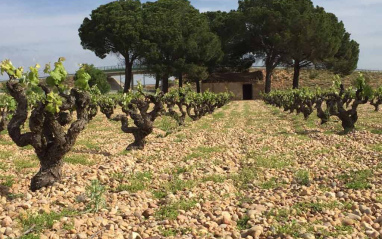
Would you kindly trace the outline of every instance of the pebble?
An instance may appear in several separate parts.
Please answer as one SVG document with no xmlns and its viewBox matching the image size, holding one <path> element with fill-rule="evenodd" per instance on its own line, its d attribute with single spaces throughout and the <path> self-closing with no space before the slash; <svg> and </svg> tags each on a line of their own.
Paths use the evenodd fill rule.
<svg viewBox="0 0 382 239">
<path fill-rule="evenodd" d="M 369 215 L 373 214 L 372 213 L 371 209 L 364 205 L 361 205 L 359 208 L 360 211 L 365 214 Z"/>
<path fill-rule="evenodd" d="M 88 238 L 86 234 L 84 233 L 80 233 L 78 234 L 77 235 L 77 239 L 84 239 Z"/>
<path fill-rule="evenodd" d="M 355 221 L 352 219 L 348 218 L 344 218 L 343 220 L 342 218 L 342 224 L 346 226 L 350 226 L 355 224 Z"/>
<path fill-rule="evenodd" d="M 9 216 L 6 216 L 1 222 L 1 226 L 4 227 L 8 227 L 12 225 L 13 221 Z"/>
<path fill-rule="evenodd" d="M 336 194 L 333 192 L 326 192 L 325 195 L 327 198 L 336 198 Z"/>
<path fill-rule="evenodd" d="M 305 233 L 300 236 L 304 239 L 315 239 L 315 236 L 313 234 L 309 233 Z"/>
<path fill-rule="evenodd" d="M 148 209 L 146 209 L 142 214 L 146 219 L 153 215 L 154 215 L 154 210 L 150 208 Z"/>
</svg>

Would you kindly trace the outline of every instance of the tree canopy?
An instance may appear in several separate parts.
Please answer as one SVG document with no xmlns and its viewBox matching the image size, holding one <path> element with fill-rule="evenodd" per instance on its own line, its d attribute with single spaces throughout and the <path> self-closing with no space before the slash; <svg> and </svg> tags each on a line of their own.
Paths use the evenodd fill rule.
<svg viewBox="0 0 382 239">
<path fill-rule="evenodd" d="M 91 78 L 90 79 L 88 83 L 90 87 L 96 85 L 102 94 L 108 93 L 110 91 L 111 87 L 109 83 L 107 81 L 107 75 L 102 71 L 94 67 L 94 65 L 83 64 L 83 67 L 82 67 L 85 72 L 90 75 Z M 74 76 L 77 78 L 78 77 L 78 73 Z"/>
<path fill-rule="evenodd" d="M 255 62 L 255 57 L 251 54 L 247 54 L 248 45 L 249 41 L 245 37 L 246 28 L 244 18 L 243 12 L 233 11 L 227 12 L 218 11 L 202 13 L 207 16 L 212 33 L 213 31 L 220 38 L 221 42 L 222 50 L 224 54 L 222 60 L 219 64 L 210 65 L 210 71 L 232 71 L 241 72 L 249 69 Z"/>
<path fill-rule="evenodd" d="M 271 77 L 274 69 L 285 60 L 285 50 L 289 39 L 287 25 L 282 14 L 282 4 L 277 0 L 239 0 L 239 10 L 244 14 L 247 31 L 246 36 L 249 42 L 248 52 L 256 54 L 259 57 L 263 57 L 266 69 L 265 92 L 269 93 L 271 89 Z"/>
<path fill-rule="evenodd" d="M 218 37 L 210 31 L 207 19 L 186 0 L 157 0 L 159 1 L 146 3 L 143 8 L 145 24 L 147 26 L 146 37 L 153 45 L 150 52 L 145 59 L 145 64 L 159 75 L 162 80 L 163 88 L 164 93 L 168 91 L 168 79 L 170 75 L 174 75 L 179 76 L 180 80 L 191 64 L 195 64 L 202 66 L 221 59 L 221 50 L 220 41 Z"/>
<path fill-rule="evenodd" d="M 135 62 L 143 57 L 147 50 L 149 44 L 142 36 L 142 34 L 145 30 L 142 17 L 142 6 L 139 0 L 122 0 L 118 1 L 114 1 L 107 4 L 103 5 L 92 11 L 90 18 L 85 18 L 79 29 L 79 34 L 83 48 L 93 51 L 98 57 L 103 58 L 112 53 L 120 55 L 124 58 L 126 68 L 125 73 L 126 77 L 124 89 L 125 92 L 129 90 L 132 78 L 132 67 Z"/>
<path fill-rule="evenodd" d="M 278 66 L 282 65 L 293 66 L 294 70 L 293 88 L 298 88 L 300 69 L 307 66 L 318 66 L 327 68 L 344 75 L 352 72 L 356 67 L 358 61 L 359 51 L 359 44 L 350 38 L 350 34 L 346 32 L 344 25 L 334 14 L 326 12 L 323 8 L 314 6 L 311 0 L 239 0 L 238 9 L 227 12 L 220 11 L 201 13 L 187 0 L 160 0 L 141 4 L 140 0 L 120 0 L 103 5 L 92 11 L 90 18 L 85 18 L 79 30 L 82 47 L 93 51 L 97 56 L 104 58 L 109 54 L 117 54 L 124 57 L 126 70 L 126 79 L 124 91 L 128 91 L 132 78 L 132 66 L 136 63 L 143 64 L 162 81 L 162 90 L 167 93 L 169 85 L 169 76 L 179 77 L 179 87 L 182 87 L 183 76 L 196 83 L 200 90 L 199 80 L 207 78 L 209 73 L 216 71 L 230 71 L 239 72 L 247 70 L 254 64 L 256 59 L 262 59 L 266 68 L 265 85 L 265 93 L 270 92 L 273 70 Z"/>
</svg>

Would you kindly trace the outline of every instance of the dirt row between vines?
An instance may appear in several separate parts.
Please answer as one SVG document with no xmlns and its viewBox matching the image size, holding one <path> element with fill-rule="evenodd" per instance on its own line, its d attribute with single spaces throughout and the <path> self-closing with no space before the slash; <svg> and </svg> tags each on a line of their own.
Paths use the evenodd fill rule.
<svg viewBox="0 0 382 239">
<path fill-rule="evenodd" d="M 28 190 L 30 179 L 38 171 L 38 163 L 31 148 L 17 148 L 6 135 L 0 135 L 0 183 L 3 189 L 9 186 L 10 194 L 0 197 L 0 238 L 165 238 L 382 238 L 382 115 L 365 106 L 361 110 L 357 132 L 346 135 L 340 134 L 340 123 L 335 121 L 321 127 L 316 116 L 305 122 L 301 116 L 290 115 L 259 101 L 242 102 L 233 102 L 196 122 L 188 121 L 186 127 L 175 128 L 172 120 L 165 117 L 156 122 L 157 128 L 149 138 L 146 148 L 142 151 L 124 152 L 124 148 L 132 141 L 132 136 L 122 133 L 118 124 L 98 115 L 79 138 L 74 150 L 65 157 L 64 178 L 62 182 L 52 187 L 33 193 Z M 89 211 L 95 206 L 101 207 L 98 212 Z M 93 192 L 89 187 L 93 182 Z"/>
</svg>

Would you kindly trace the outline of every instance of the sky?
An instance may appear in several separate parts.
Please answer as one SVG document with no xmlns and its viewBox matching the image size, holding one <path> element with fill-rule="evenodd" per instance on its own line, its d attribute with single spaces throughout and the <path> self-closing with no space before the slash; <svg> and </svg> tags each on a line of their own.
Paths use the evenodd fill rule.
<svg viewBox="0 0 382 239">
<path fill-rule="evenodd" d="M 59 57 L 63 56 L 67 59 L 65 65 L 69 73 L 74 73 L 80 63 L 89 63 L 98 66 L 108 66 L 117 64 L 122 61 L 115 55 L 109 56 L 104 59 L 97 58 L 94 53 L 88 50 L 83 50 L 78 35 L 78 29 L 84 18 L 89 16 L 92 10 L 103 4 L 111 1 L 109 0 L 0 0 L 0 60 L 11 59 L 14 65 L 27 67 L 38 63 L 43 64 L 56 61 Z M 339 19 L 343 21 L 347 30 L 360 45 L 361 53 L 358 68 L 363 69 L 377 69 L 382 70 L 382 26 L 382 0 L 313 0 L 314 4 L 324 7 L 327 11 L 336 14 Z M 238 8 L 237 0 L 191 0 L 192 5 L 202 12 L 219 10 L 226 11 Z M 5 78 L 1 75 L 0 80 Z"/>
</svg>

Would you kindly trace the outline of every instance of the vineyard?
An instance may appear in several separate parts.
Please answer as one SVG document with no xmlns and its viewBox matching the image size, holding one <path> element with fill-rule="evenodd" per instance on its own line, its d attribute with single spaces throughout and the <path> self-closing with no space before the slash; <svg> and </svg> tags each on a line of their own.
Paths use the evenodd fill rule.
<svg viewBox="0 0 382 239">
<path fill-rule="evenodd" d="M 331 88 L 276 90 L 262 96 L 266 104 L 261 101 L 229 102 L 232 96 L 229 92 L 217 94 L 210 92 L 196 93 L 188 86 L 170 89 L 165 95 L 162 91 L 146 92 L 140 84 L 136 90 L 123 94 L 101 94 L 97 87 L 88 87 L 89 76 L 82 67 L 77 71 L 74 88 L 70 89 L 64 83 L 67 74 L 63 64 L 65 58 L 60 58 L 52 67 L 48 63 L 43 71 L 50 76 L 42 83 L 38 76 L 39 64 L 26 73 L 8 61 L 1 62 L 1 72 L 9 76 L 6 86 L 6 93 L 0 96 L 1 123 L 0 148 L 0 238 L 171 238 L 335 238 L 364 237 L 377 238 L 381 235 L 382 211 L 382 164 L 382 123 L 378 105 L 382 104 L 382 88 L 370 87 L 362 74 L 355 79 L 353 87 L 345 88 L 340 78 L 336 78 Z"/>
</svg>

